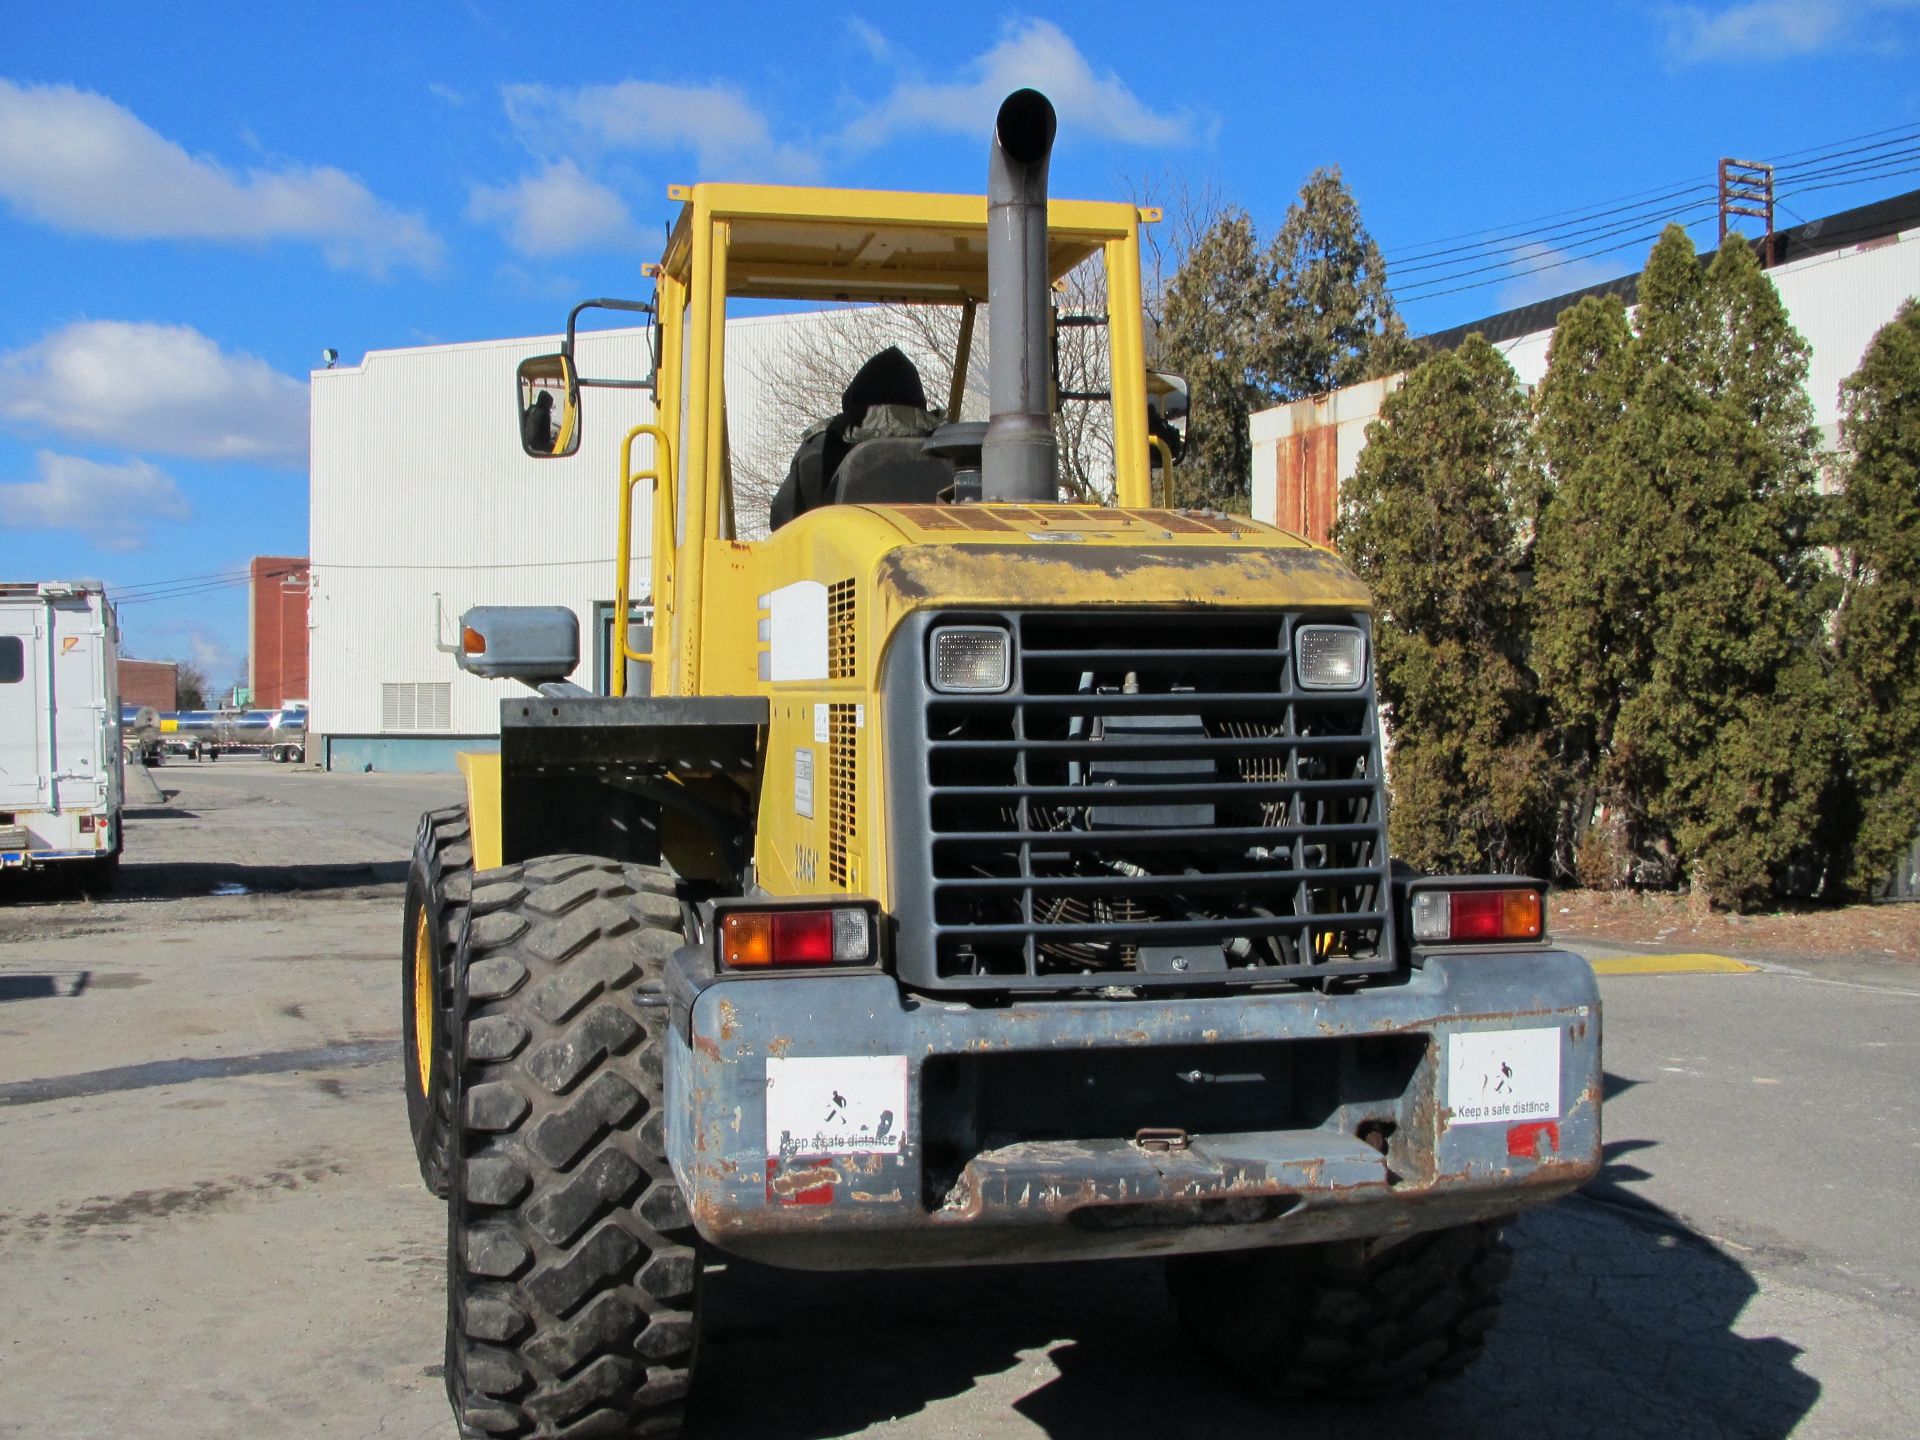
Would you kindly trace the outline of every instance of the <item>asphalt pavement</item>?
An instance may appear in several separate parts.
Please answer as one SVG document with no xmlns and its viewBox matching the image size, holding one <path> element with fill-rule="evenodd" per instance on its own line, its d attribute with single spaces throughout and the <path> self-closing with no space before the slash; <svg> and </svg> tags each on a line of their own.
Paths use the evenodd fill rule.
<svg viewBox="0 0 1920 1440">
<path fill-rule="evenodd" d="M 1240 1394 L 1176 1330 L 1156 1263 L 819 1276 L 731 1264 L 716 1269 L 690 1432 L 694 1437 L 959 1436 L 1604 1437 L 1906 1436 L 1920 1433 L 1920 1237 L 1908 1207 L 1920 1176 L 1920 1125 L 1910 1093 L 1920 1045 L 1920 962 L 1860 957 L 1733 973 L 1606 976 L 1607 1173 L 1585 1193 L 1520 1221 L 1506 1313 L 1483 1361 L 1464 1377 L 1400 1404 L 1273 1411 Z M 399 889 L 418 811 L 458 798 L 453 778 L 325 774 L 232 757 L 158 771 L 168 801 L 132 811 L 121 893 L 109 901 L 0 897 L 0 1434 L 42 1437 L 453 1436 L 441 1385 L 444 1219 L 412 1166 L 398 1064 Z"/>
</svg>

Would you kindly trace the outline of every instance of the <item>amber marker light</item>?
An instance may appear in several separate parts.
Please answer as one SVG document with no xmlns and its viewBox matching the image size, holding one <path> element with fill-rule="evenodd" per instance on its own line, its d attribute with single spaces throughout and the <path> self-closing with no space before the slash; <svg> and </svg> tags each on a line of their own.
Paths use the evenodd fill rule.
<svg viewBox="0 0 1920 1440">
<path fill-rule="evenodd" d="M 735 912 L 725 915 L 722 924 L 723 958 L 729 967 L 740 968 L 766 967 L 772 963 L 773 916 L 763 912 Z"/>
</svg>

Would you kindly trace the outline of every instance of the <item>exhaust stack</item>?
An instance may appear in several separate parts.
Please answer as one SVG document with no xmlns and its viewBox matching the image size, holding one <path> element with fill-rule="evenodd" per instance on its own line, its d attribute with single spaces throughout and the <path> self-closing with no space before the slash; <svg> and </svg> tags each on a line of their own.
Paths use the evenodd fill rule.
<svg viewBox="0 0 1920 1440">
<path fill-rule="evenodd" d="M 1048 309 L 1047 178 L 1050 153 L 1056 131 L 1056 114 L 1050 102 L 1038 91 L 1023 88 L 1008 96 L 999 109 L 990 157 L 988 194 L 989 342 L 990 417 L 982 449 L 981 499 L 991 502 L 1052 502 L 1059 496 L 1057 442 L 1052 423 Z"/>
</svg>

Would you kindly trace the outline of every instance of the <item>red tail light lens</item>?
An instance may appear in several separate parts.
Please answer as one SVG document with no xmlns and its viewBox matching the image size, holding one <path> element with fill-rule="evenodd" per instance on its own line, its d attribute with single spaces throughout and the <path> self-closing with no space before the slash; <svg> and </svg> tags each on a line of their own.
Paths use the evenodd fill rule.
<svg viewBox="0 0 1920 1440">
<path fill-rule="evenodd" d="M 740 969 L 873 963 L 872 917 L 866 908 L 836 907 L 814 909 L 734 910 L 724 913 L 719 924 L 720 959 L 727 968 Z"/>
<path fill-rule="evenodd" d="M 832 912 L 825 910 L 776 912 L 773 917 L 773 953 L 776 964 L 830 964 L 833 959 L 832 932 Z"/>
<path fill-rule="evenodd" d="M 1456 890 L 1430 889 L 1417 892 L 1412 899 L 1412 931 L 1417 944 L 1540 940 L 1544 933 L 1542 896 L 1540 890 L 1528 888 Z"/>
</svg>

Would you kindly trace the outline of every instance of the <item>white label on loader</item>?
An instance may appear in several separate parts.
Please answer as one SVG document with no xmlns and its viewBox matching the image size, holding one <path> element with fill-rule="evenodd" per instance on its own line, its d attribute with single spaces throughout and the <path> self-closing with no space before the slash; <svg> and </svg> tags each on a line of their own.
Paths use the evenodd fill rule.
<svg viewBox="0 0 1920 1440">
<path fill-rule="evenodd" d="M 815 743 L 824 745 L 830 743 L 830 707 L 824 703 L 816 703 L 813 708 L 813 732 Z"/>
<path fill-rule="evenodd" d="M 1517 1030 L 1452 1033 L 1447 1040 L 1447 1101 L 1453 1125 L 1512 1123 L 1559 1118 L 1562 1033 L 1559 1027 Z"/>
<path fill-rule="evenodd" d="M 825 679 L 828 672 L 828 638 L 827 589 L 818 581 L 798 581 L 770 592 L 770 680 L 777 681 Z"/>
<path fill-rule="evenodd" d="M 806 748 L 797 748 L 794 753 L 794 809 L 796 814 L 805 818 L 812 819 L 814 815 L 813 799 L 814 751 Z"/>
<path fill-rule="evenodd" d="M 908 1109 L 908 1065 L 906 1056 L 768 1057 L 766 1060 L 766 1152 L 769 1159 L 858 1153 L 899 1154 L 906 1140 Z"/>
</svg>

